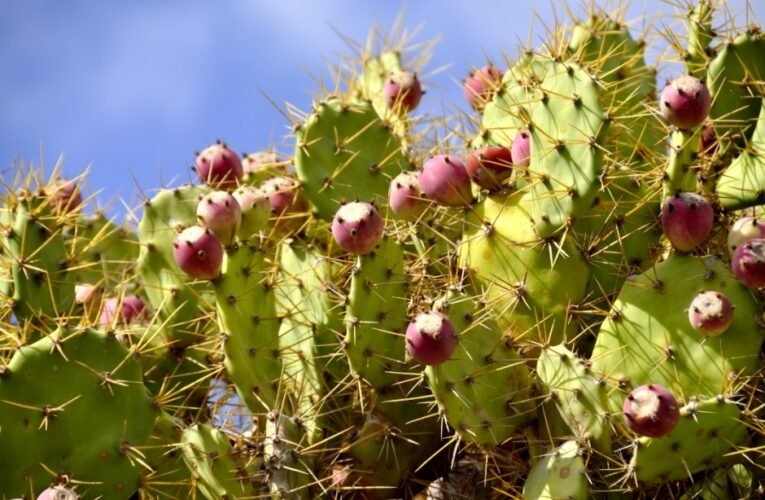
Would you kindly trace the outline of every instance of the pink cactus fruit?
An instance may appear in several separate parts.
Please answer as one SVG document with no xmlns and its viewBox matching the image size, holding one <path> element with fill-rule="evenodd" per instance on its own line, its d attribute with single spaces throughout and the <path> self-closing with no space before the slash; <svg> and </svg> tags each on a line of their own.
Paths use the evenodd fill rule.
<svg viewBox="0 0 765 500">
<path fill-rule="evenodd" d="M 490 64 L 474 71 L 464 82 L 463 89 L 465 98 L 469 105 L 476 111 L 480 111 L 486 103 L 492 98 L 502 79 L 502 74 L 500 70 Z"/>
<path fill-rule="evenodd" d="M 141 298 L 135 295 L 126 295 L 121 298 L 114 297 L 110 298 L 105 301 L 102 309 L 100 320 L 101 326 L 108 326 L 114 324 L 115 320 L 118 324 L 128 325 L 134 322 L 141 322 L 146 320 L 148 311 L 144 302 Z"/>
<path fill-rule="evenodd" d="M 463 163 L 453 156 L 445 155 L 437 155 L 426 161 L 418 178 L 420 188 L 428 197 L 441 204 L 448 206 L 462 206 L 471 203 L 473 199 L 470 178 Z"/>
<path fill-rule="evenodd" d="M 393 73 L 386 78 L 383 88 L 383 96 L 389 109 L 401 109 L 405 112 L 410 112 L 417 107 L 424 93 L 416 74 L 405 71 L 399 71 Z"/>
<path fill-rule="evenodd" d="M 661 218 L 662 229 L 665 235 L 676 249 L 682 252 L 690 252 L 706 240 L 709 236 L 712 230 L 714 222 L 714 210 L 703 196 L 695 193 L 684 192 L 676 195 L 666 200 L 662 209 Z"/>
<path fill-rule="evenodd" d="M 703 291 L 696 296 L 691 303 L 688 312 L 690 324 L 697 331 L 706 336 L 715 336 L 721 334 L 729 327 L 733 320 L 734 310 L 734 306 L 727 297 L 723 293 L 716 291 Z"/>
<path fill-rule="evenodd" d="M 733 255 L 731 262 L 732 271 L 735 277 L 742 283 L 749 287 L 758 288 L 765 286 L 765 239 L 754 239 L 738 246 Z"/>
<path fill-rule="evenodd" d="M 178 266 L 189 276 L 197 279 L 210 280 L 216 278 L 220 273 L 223 260 L 223 247 L 215 234 L 208 230 L 199 226 L 193 226 L 184 230 L 175 237 L 173 244 L 173 256 Z"/>
<path fill-rule="evenodd" d="M 208 147 L 196 156 L 195 170 L 201 181 L 217 189 L 226 190 L 231 190 L 236 188 L 243 175 L 243 168 L 242 163 L 237 153 L 225 144 L 221 143 L 217 143 Z"/>
<path fill-rule="evenodd" d="M 363 255 L 371 252 L 378 245 L 383 233 L 384 223 L 377 209 L 371 204 L 364 202 L 352 202 L 341 206 L 334 217 L 331 228 L 334 239 L 344 251 L 358 255 Z"/>
<path fill-rule="evenodd" d="M 230 245 L 233 241 L 236 235 L 242 220 L 242 210 L 236 198 L 231 194 L 226 191 L 214 191 L 202 197 L 197 206 L 197 217 L 199 225 L 212 231 L 218 238 L 223 245 Z"/>
<path fill-rule="evenodd" d="M 433 311 L 434 312 L 421 313 L 409 324 L 405 334 L 407 350 L 411 356 L 419 362 L 426 365 L 438 365 L 448 360 L 456 348 L 457 338 L 454 326 L 447 316 L 442 313 Z"/>
<path fill-rule="evenodd" d="M 514 138 L 511 148 L 511 154 L 514 165 L 523 167 L 527 167 L 530 165 L 531 141 L 529 131 L 524 129 L 518 132 Z"/>
<path fill-rule="evenodd" d="M 511 151 L 506 147 L 494 145 L 488 145 L 471 152 L 464 164 L 471 179 L 482 188 L 494 191 L 501 189 L 504 181 L 510 177 L 512 173 L 512 164 Z"/>
<path fill-rule="evenodd" d="M 92 302 L 97 299 L 99 293 L 99 289 L 95 285 L 84 283 L 86 284 L 79 284 L 75 286 L 75 302 L 78 304 L 88 304 Z"/>
<path fill-rule="evenodd" d="M 260 189 L 249 186 L 241 186 L 232 194 L 239 204 L 241 211 L 241 222 L 238 234 L 239 238 L 243 240 L 247 240 L 252 236 L 266 228 L 271 211 L 268 196 Z"/>
<path fill-rule="evenodd" d="M 669 390 L 659 384 L 647 384 L 635 388 L 626 398 L 623 406 L 624 418 L 629 428 L 638 435 L 652 437 L 661 437 L 671 432 L 677 424 L 680 414 L 678 402 Z"/>
<path fill-rule="evenodd" d="M 248 154 L 242 159 L 242 165 L 244 174 L 256 174 L 268 168 L 282 168 L 282 162 L 278 154 L 274 151 L 262 151 Z"/>
<path fill-rule="evenodd" d="M 265 194 L 268 200 L 271 210 L 272 217 L 274 221 L 274 228 L 278 231 L 292 231 L 300 229 L 303 225 L 307 216 L 308 204 L 299 188 L 299 183 L 295 180 L 289 177 L 276 177 L 267 180 L 260 186 L 260 190 Z"/>
<path fill-rule="evenodd" d="M 747 242 L 757 239 L 761 239 L 765 238 L 765 221 L 754 217 L 742 217 L 735 222 L 729 231 L 727 241 L 728 249 L 732 257 L 737 247 Z"/>
<path fill-rule="evenodd" d="M 423 214 L 428 204 L 422 197 L 418 179 L 414 173 L 408 172 L 402 172 L 391 181 L 389 191 L 389 206 L 394 213 L 401 218 L 407 220 L 415 220 Z"/>
<path fill-rule="evenodd" d="M 48 488 L 40 493 L 37 498 L 37 500 L 76 500 L 80 498 L 75 491 L 70 489 L 63 486 L 56 486 L 54 487 Z"/>
<path fill-rule="evenodd" d="M 681 129 L 692 129 L 702 124 L 707 117 L 711 106 L 711 95 L 704 82 L 690 75 L 684 75 L 675 79 L 664 88 L 660 97 L 660 106 L 662 115 L 671 124 Z"/>
<path fill-rule="evenodd" d="M 61 215 L 65 215 L 77 212 L 82 207 L 83 201 L 79 185 L 74 181 L 71 180 L 67 181 L 58 181 L 51 186 L 51 193 L 49 199 L 49 203 L 54 214 Z"/>
</svg>

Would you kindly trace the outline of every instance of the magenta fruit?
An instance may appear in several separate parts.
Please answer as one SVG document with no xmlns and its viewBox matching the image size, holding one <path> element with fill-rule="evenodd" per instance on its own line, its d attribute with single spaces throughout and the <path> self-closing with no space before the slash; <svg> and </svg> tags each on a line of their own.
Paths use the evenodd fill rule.
<svg viewBox="0 0 765 500">
<path fill-rule="evenodd" d="M 679 406 L 673 394 L 665 387 L 655 384 L 648 384 L 635 388 L 625 399 L 623 407 L 624 417 L 627 424 L 632 431 L 639 435 L 651 437 L 660 437 L 672 432 L 680 417 Z"/>
<path fill-rule="evenodd" d="M 468 77 L 463 86 L 464 96 L 469 105 L 476 111 L 480 111 L 483 107 L 492 97 L 502 78 L 502 73 L 495 66 L 489 65 L 475 71 Z"/>
<path fill-rule="evenodd" d="M 236 198 L 231 194 L 225 191 L 214 191 L 202 197 L 197 206 L 197 218 L 201 226 L 207 228 L 215 234 L 223 245 L 231 245 L 238 230 L 242 219 L 242 210 Z"/>
<path fill-rule="evenodd" d="M 201 181 L 217 189 L 226 190 L 231 190 L 236 188 L 243 175 L 243 169 L 241 161 L 237 153 L 221 142 L 210 146 L 197 155 L 195 166 L 195 170 Z"/>
<path fill-rule="evenodd" d="M 75 500 L 80 499 L 76 492 L 68 488 L 61 486 L 56 486 L 54 487 L 48 488 L 40 493 L 36 500 Z"/>
<path fill-rule="evenodd" d="M 50 205 L 53 212 L 58 215 L 66 215 L 77 211 L 81 208 L 83 201 L 79 186 L 75 181 L 58 181 L 51 187 L 52 191 L 49 200 Z"/>
<path fill-rule="evenodd" d="M 470 178 L 462 162 L 452 156 L 444 155 L 437 155 L 426 161 L 418 178 L 420 188 L 428 197 L 441 204 L 449 206 L 463 206 L 473 201 Z"/>
<path fill-rule="evenodd" d="M 303 225 L 307 216 L 308 204 L 299 189 L 299 185 L 297 181 L 288 177 L 276 177 L 266 181 L 260 186 L 260 190 L 264 193 L 268 200 L 274 220 L 274 227 L 277 231 L 290 232 L 300 229 Z"/>
<path fill-rule="evenodd" d="M 661 218 L 662 230 L 675 249 L 684 252 L 690 252 L 707 239 L 712 230 L 714 222 L 714 212 L 711 206 L 704 197 L 695 193 L 684 192 L 667 199 L 662 209 Z"/>
<path fill-rule="evenodd" d="M 273 151 L 263 151 L 259 152 L 251 153 L 245 156 L 242 161 L 243 173 L 246 174 L 257 174 L 266 169 L 280 166 L 281 161 L 277 153 Z"/>
<path fill-rule="evenodd" d="M 147 317 L 147 312 L 145 304 L 141 298 L 134 295 L 125 295 L 121 300 L 115 297 L 107 299 L 104 303 L 100 319 L 101 326 L 107 326 L 111 325 L 116 321 L 121 324 L 128 325 L 134 322 L 138 322 L 145 321 Z"/>
<path fill-rule="evenodd" d="M 738 246 L 755 239 L 761 239 L 765 238 L 765 221 L 754 217 L 742 217 L 733 224 L 728 234 L 727 243 L 731 257 Z"/>
<path fill-rule="evenodd" d="M 472 152 L 468 157 L 465 163 L 466 170 L 473 181 L 481 187 L 493 191 L 500 190 L 503 186 L 503 182 L 511 176 L 512 172 L 512 164 L 511 151 L 507 148 L 502 146 L 488 145 Z"/>
<path fill-rule="evenodd" d="M 748 287 L 759 288 L 765 286 L 765 239 L 754 239 L 738 246 L 733 255 L 731 262 L 732 272 L 737 279 Z"/>
<path fill-rule="evenodd" d="M 530 153 L 531 145 L 530 134 L 528 130 L 521 130 L 516 135 L 511 146 L 511 154 L 514 165 L 524 167 L 528 167 L 530 164 Z"/>
<path fill-rule="evenodd" d="M 408 113 L 415 109 L 418 105 L 424 92 L 416 75 L 405 71 L 398 71 L 390 75 L 385 81 L 383 88 L 383 96 L 389 109 L 395 109 L 399 108 Z"/>
<path fill-rule="evenodd" d="M 698 294 L 692 301 L 688 311 L 689 319 L 691 326 L 697 331 L 706 336 L 715 336 L 721 334 L 729 327 L 733 320 L 734 306 L 726 296 L 720 292 L 716 291 L 705 291 Z"/>
<path fill-rule="evenodd" d="M 409 354 L 419 362 L 426 365 L 438 365 L 448 360 L 456 348 L 457 340 L 456 333 L 453 325 L 447 316 L 439 312 L 429 312 L 419 314 L 408 326 L 406 332 L 406 343 Z"/>
<path fill-rule="evenodd" d="M 669 123 L 681 129 L 692 129 L 702 124 L 707 117 L 711 106 L 711 98 L 709 90 L 703 82 L 691 75 L 684 75 L 675 79 L 663 89 L 660 99 L 661 113 Z"/>
<path fill-rule="evenodd" d="M 220 273 L 223 260 L 223 249 L 219 240 L 210 230 L 197 226 L 193 226 L 186 229 L 177 235 L 173 243 L 173 255 L 177 264 L 188 276 L 198 279 L 210 280 L 216 278 Z"/>
<path fill-rule="evenodd" d="M 409 172 L 402 172 L 391 181 L 389 192 L 389 206 L 394 213 L 401 218 L 407 220 L 416 220 L 422 215 L 427 207 L 427 202 L 423 199 L 416 174 Z"/>
<path fill-rule="evenodd" d="M 243 240 L 247 240 L 252 236 L 256 234 L 267 226 L 271 210 L 268 197 L 262 190 L 249 186 L 241 186 L 232 194 L 239 204 L 241 211 L 241 222 L 238 233 L 239 238 Z"/>
<path fill-rule="evenodd" d="M 335 240 L 341 248 L 347 252 L 358 255 L 363 255 L 372 251 L 378 245 L 383 233 L 384 223 L 377 209 L 371 204 L 363 202 L 352 202 L 341 206 L 334 218 L 332 224 L 332 233 Z"/>
</svg>

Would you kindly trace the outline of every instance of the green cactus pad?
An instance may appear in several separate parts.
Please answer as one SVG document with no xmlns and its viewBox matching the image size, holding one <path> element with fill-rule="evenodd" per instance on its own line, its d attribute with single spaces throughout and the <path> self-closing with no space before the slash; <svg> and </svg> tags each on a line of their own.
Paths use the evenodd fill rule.
<svg viewBox="0 0 765 500">
<path fill-rule="evenodd" d="M 154 429 L 146 445 L 139 448 L 145 459 L 145 463 L 150 468 L 142 470 L 141 493 L 147 499 L 162 498 L 191 498 L 194 494 L 191 478 L 191 472 L 184 462 L 180 444 L 182 432 L 179 426 L 169 414 L 163 412 L 156 419 Z"/>
<path fill-rule="evenodd" d="M 572 219 L 587 213 L 598 189 L 603 160 L 598 141 L 605 133 L 604 110 L 600 103 L 599 88 L 590 75 L 574 63 L 556 63 L 550 65 L 539 85 L 540 97 L 530 108 L 531 157 L 528 172 L 530 183 L 525 192 L 525 199 L 530 206 L 531 216 L 540 237 L 547 238 L 558 232 L 570 223 Z"/>
<path fill-rule="evenodd" d="M 533 466 L 523 487 L 523 498 L 529 500 L 552 500 L 564 498 L 575 500 L 584 500 L 589 498 L 589 492 L 588 483 L 585 472 L 585 467 L 580 448 L 575 441 L 567 441 L 544 456 Z"/>
<path fill-rule="evenodd" d="M 716 58 L 711 61 L 707 74 L 707 82 L 713 101 L 710 115 L 717 137 L 723 142 L 725 136 L 743 133 L 747 137 L 751 136 L 754 123 L 761 112 L 762 84 L 765 79 L 765 60 L 762 56 L 765 51 L 765 40 L 761 32 L 757 32 L 742 34 L 723 45 Z"/>
<path fill-rule="evenodd" d="M 394 383 L 399 377 L 392 372 L 401 371 L 405 358 L 405 348 L 404 333 L 408 323 L 407 306 L 407 278 L 404 272 L 404 257 L 403 250 L 394 239 L 385 235 L 379 245 L 372 253 L 358 257 L 357 263 L 353 270 L 346 317 L 346 350 L 349 364 L 353 372 L 368 381 L 373 387 L 380 388 Z"/>
<path fill-rule="evenodd" d="M 696 472 L 720 466 L 735 460 L 735 456 L 730 455 L 747 436 L 747 427 L 741 420 L 740 410 L 737 404 L 721 396 L 700 401 L 693 400 L 681 408 L 680 420 L 672 432 L 660 438 L 639 438 L 629 467 L 639 481 L 648 484 L 657 484 L 674 480 L 686 479 Z"/>
<path fill-rule="evenodd" d="M 501 331 L 494 321 L 477 307 L 476 301 L 466 294 L 452 291 L 435 308 L 448 315 L 459 334 L 459 343 L 451 358 L 442 364 L 425 368 L 428 382 L 449 423 L 465 441 L 484 445 L 497 446 L 512 436 L 522 426 L 533 420 L 535 413 L 532 398 L 532 380 L 525 361 L 514 350 L 511 345 L 503 342 Z"/>
<path fill-rule="evenodd" d="M 275 407 L 283 368 L 279 350 L 279 320 L 276 313 L 273 270 L 263 251 L 251 246 L 242 244 L 228 249 L 224 260 L 222 274 L 214 283 L 219 324 L 224 337 L 225 367 L 243 402 L 253 413 L 262 414 Z"/>
<path fill-rule="evenodd" d="M 183 432 L 181 443 L 184 458 L 200 491 L 205 498 L 213 500 L 222 500 L 230 498 L 255 498 L 263 494 L 262 479 L 258 474 L 259 460 L 243 456 L 234 449 L 228 437 L 222 432 L 208 424 L 195 424 Z"/>
<path fill-rule="evenodd" d="M 677 130 L 672 133 L 670 146 L 671 152 L 663 180 L 663 198 L 671 197 L 680 192 L 695 192 L 697 185 L 697 163 L 698 152 L 701 146 L 701 128 L 697 126 L 696 130 Z"/>
<path fill-rule="evenodd" d="M 138 228 L 140 247 L 138 262 L 138 271 L 144 284 L 144 290 L 154 310 L 159 311 L 158 320 L 165 325 L 165 335 L 167 339 L 185 345 L 205 339 L 204 322 L 199 320 L 209 314 L 211 309 L 210 300 L 206 283 L 194 284 L 176 265 L 173 255 L 173 241 L 178 233 L 186 228 L 197 224 L 196 209 L 198 201 L 209 189 L 204 186 L 185 186 L 179 188 L 162 190 L 153 198 L 144 204 L 144 212 Z"/>
<path fill-rule="evenodd" d="M 517 63 L 504 74 L 502 81 L 502 85 L 500 89 L 484 107 L 482 115 L 480 136 L 472 142 L 471 146 L 477 148 L 485 144 L 497 144 L 510 147 L 516 134 L 521 130 L 527 128 L 530 121 L 530 107 L 539 97 L 539 92 L 535 89 L 539 82 L 549 69 L 551 62 L 535 55 L 531 55 Z"/>
<path fill-rule="evenodd" d="M 588 276 L 587 265 L 570 240 L 549 243 L 539 239 L 529 221 L 529 213 L 522 201 L 523 193 L 517 192 L 507 197 L 489 196 L 472 210 L 467 223 L 472 229 L 463 237 L 459 251 L 460 266 L 471 270 L 485 289 L 489 306 L 494 310 L 500 327 L 505 331 L 509 329 L 513 339 L 538 344 L 559 344 L 571 331 L 567 316 L 569 304 L 578 304 L 583 298 Z"/>
<path fill-rule="evenodd" d="M 136 235 L 125 227 L 119 227 L 101 212 L 91 215 L 81 215 L 69 233 L 70 243 L 73 248 L 72 253 L 79 264 L 75 272 L 77 282 L 96 284 L 109 288 L 125 279 L 123 275 L 138 258 L 139 250 L 139 243 Z"/>
<path fill-rule="evenodd" d="M 745 377 L 755 372 L 759 362 L 758 354 L 762 340 L 762 328 L 757 324 L 758 307 L 747 288 L 734 279 L 727 265 L 713 257 L 700 258 L 675 254 L 641 275 L 626 282 L 613 307 L 611 316 L 602 325 L 592 356 L 592 370 L 610 380 L 619 382 L 626 390 L 648 383 L 664 385 L 680 400 L 685 400 L 694 394 L 704 398 L 734 392 L 736 377 Z M 734 318 L 729 328 L 719 336 L 706 338 L 691 327 L 687 310 L 694 297 L 702 290 L 717 290 L 723 292 L 735 306 Z M 611 399 L 611 411 L 615 413 L 621 410 L 624 394 L 615 391 Z"/>
<path fill-rule="evenodd" d="M 142 382 L 140 363 L 117 339 L 94 330 L 59 329 L 42 339 L 17 351 L 0 379 L 0 449 L 12 451 L 0 455 L 0 492 L 10 497 L 26 496 L 31 498 L 54 482 L 56 474 L 66 473 L 72 481 L 82 481 L 78 493 L 86 498 L 129 498 L 139 487 L 141 468 L 134 460 L 141 455 L 136 451 L 148 441 L 157 412 Z"/>
<path fill-rule="evenodd" d="M 561 416 L 567 425 L 573 431 L 578 443 L 589 439 L 594 448 L 609 454 L 611 447 L 611 417 L 608 404 L 609 390 L 605 380 L 592 373 L 586 361 L 577 356 L 563 345 L 558 345 L 545 348 L 539 358 L 537 366 L 537 377 L 544 392 L 550 395 L 557 407 Z"/>
<path fill-rule="evenodd" d="M 409 169 L 409 164 L 398 137 L 391 130 L 391 126 L 383 122 L 369 101 L 349 100 L 330 98 L 317 104 L 314 111 L 298 132 L 295 153 L 295 164 L 304 194 L 313 205 L 318 217 L 330 221 L 343 201 L 360 200 L 385 205 L 387 198 L 390 180 L 402 171 Z"/>
<path fill-rule="evenodd" d="M 318 414 L 329 410 L 326 406 L 331 402 L 324 396 L 349 373 L 342 354 L 341 341 L 344 336 L 343 314 L 344 310 L 336 283 L 339 269 L 335 263 L 307 245 L 291 240 L 280 245 L 279 270 L 277 274 L 276 301 L 278 315 L 282 318 L 279 339 L 285 374 L 289 380 L 288 385 L 298 396 L 301 416 L 306 427 L 305 432 L 309 443 L 313 443 L 318 436 L 314 427 L 319 424 L 312 419 Z"/>
<path fill-rule="evenodd" d="M 723 173 L 717 184 L 717 196 L 724 209 L 735 210 L 765 203 L 765 105 L 763 105 L 754 131 L 748 147 L 742 150 L 740 154 Z"/>
<path fill-rule="evenodd" d="M 52 318 L 69 313 L 74 301 L 74 275 L 69 268 L 74 265 L 68 258 L 60 222 L 51 214 L 46 198 L 30 195 L 19 200 L 17 205 L 10 209 L 7 218 L 9 225 L 4 228 L 3 253 L 10 262 L 11 277 L 13 281 L 12 304 L 13 312 L 20 324 L 27 321 L 38 324 L 50 322 Z"/>
</svg>

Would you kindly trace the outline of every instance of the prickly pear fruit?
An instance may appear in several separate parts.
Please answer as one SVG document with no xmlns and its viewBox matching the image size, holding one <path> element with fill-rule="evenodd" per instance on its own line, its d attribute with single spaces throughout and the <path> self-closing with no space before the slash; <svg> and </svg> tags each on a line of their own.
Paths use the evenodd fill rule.
<svg viewBox="0 0 765 500">
<path fill-rule="evenodd" d="M 332 233 L 335 240 L 341 248 L 347 252 L 358 255 L 363 255 L 372 251 L 379 242 L 383 234 L 384 224 L 380 214 L 374 206 L 365 202 L 353 202 L 341 206 L 333 220 L 332 227 Z"/>
<path fill-rule="evenodd" d="M 50 196 L 49 201 L 52 211 L 58 215 L 65 215 L 73 212 L 79 210 L 83 203 L 79 185 L 73 181 L 59 181 L 52 188 L 53 190 Z"/>
<path fill-rule="evenodd" d="M 201 181 L 216 188 L 226 190 L 234 189 L 243 176 L 243 169 L 241 161 L 237 153 L 221 142 L 210 146 L 197 155 L 195 166 L 194 168 Z"/>
<path fill-rule="evenodd" d="M 488 145 L 472 152 L 468 157 L 465 163 L 465 166 L 469 175 L 474 182 L 483 188 L 493 191 L 501 189 L 504 181 L 510 177 L 512 173 L 512 164 L 511 151 L 507 148 L 502 146 Z"/>
<path fill-rule="evenodd" d="M 99 294 L 99 289 L 95 285 L 89 284 L 79 284 L 75 286 L 75 302 L 78 304 L 88 304 L 97 299 Z"/>
<path fill-rule="evenodd" d="M 233 194 L 241 210 L 241 222 L 239 227 L 238 236 L 241 240 L 246 240 L 267 226 L 269 217 L 271 212 L 271 208 L 268 197 L 262 190 L 249 186 L 240 186 Z"/>
<path fill-rule="evenodd" d="M 734 276 L 741 282 L 747 286 L 757 288 L 765 286 L 765 239 L 756 239 L 738 246 L 733 255 L 731 265 Z"/>
<path fill-rule="evenodd" d="M 632 431 L 640 435 L 652 437 L 661 437 L 672 431 L 680 418 L 679 405 L 673 394 L 663 386 L 655 384 L 646 384 L 633 389 L 625 400 L 623 407 L 625 421 Z"/>
<path fill-rule="evenodd" d="M 173 241 L 173 256 L 178 266 L 188 275 L 193 278 L 210 280 L 220 275 L 223 259 L 223 248 L 217 237 L 210 231 L 198 226 L 192 226 L 181 232 Z"/>
<path fill-rule="evenodd" d="M 389 206 L 394 213 L 401 218 L 407 220 L 415 220 L 422 214 L 427 206 L 427 203 L 423 200 L 417 176 L 410 172 L 402 172 L 395 177 L 391 182 L 389 192 Z"/>
<path fill-rule="evenodd" d="M 692 129 L 698 126 L 707 118 L 711 105 L 711 95 L 705 84 L 694 76 L 684 75 L 677 78 L 665 87 L 661 94 L 660 101 L 660 106 L 662 114 L 669 123 L 681 129 Z"/>
<path fill-rule="evenodd" d="M 473 72 L 465 82 L 463 87 L 465 99 L 474 110 L 479 111 L 483 106 L 487 102 L 491 99 L 495 90 L 499 85 L 502 78 L 502 73 L 494 66 L 488 65 Z"/>
<path fill-rule="evenodd" d="M 664 233 L 675 249 L 685 252 L 689 252 L 705 241 L 711 232 L 714 222 L 714 210 L 704 197 L 695 193 L 684 192 L 667 199 L 662 209 L 661 222 Z"/>
<path fill-rule="evenodd" d="M 76 500 L 80 497 L 72 490 L 62 486 L 56 486 L 47 489 L 40 493 L 36 500 Z"/>
<path fill-rule="evenodd" d="M 516 165 L 524 167 L 528 167 L 530 163 L 531 144 L 530 135 L 528 130 L 521 130 L 516 135 L 513 140 L 511 148 L 511 154 L 513 162 Z"/>
<path fill-rule="evenodd" d="M 202 197 L 197 207 L 197 216 L 200 226 L 207 228 L 215 234 L 223 245 L 230 245 L 233 241 L 242 220 L 242 211 L 237 199 L 231 194 L 226 191 L 214 191 Z"/>
<path fill-rule="evenodd" d="M 398 71 L 390 75 L 385 81 L 383 88 L 383 95 L 389 109 L 394 109 L 399 108 L 408 113 L 415 109 L 418 105 L 423 94 L 422 88 L 416 74 L 405 71 Z"/>
<path fill-rule="evenodd" d="M 734 307 L 728 298 L 723 293 L 716 291 L 705 291 L 698 294 L 693 300 L 688 311 L 690 324 L 693 328 L 706 336 L 715 336 L 724 332 L 730 325 L 733 320 Z"/>
<path fill-rule="evenodd" d="M 147 316 L 147 311 L 144 301 L 139 297 L 135 295 L 125 295 L 121 300 L 116 297 L 107 299 L 104 303 L 100 319 L 100 324 L 105 327 L 111 325 L 116 321 L 121 324 L 128 325 L 134 322 L 139 322 L 145 320 Z"/>
<path fill-rule="evenodd" d="M 447 155 L 436 155 L 424 163 L 423 169 L 418 178 L 421 190 L 430 198 L 441 204 L 449 206 L 462 206 L 470 203 L 473 199 L 471 189 L 470 178 L 463 163 L 453 156 Z"/>
<path fill-rule="evenodd" d="M 258 172 L 263 165 L 278 163 L 280 161 L 276 152 L 272 151 L 262 151 L 248 154 L 243 158 L 242 163 L 244 173 L 247 174 L 255 172 Z"/>
<path fill-rule="evenodd" d="M 732 257 L 737 247 L 755 239 L 760 239 L 765 238 L 765 221 L 754 217 L 743 217 L 734 223 L 729 232 L 727 241 L 729 252 Z"/>
<path fill-rule="evenodd" d="M 278 177 L 266 180 L 260 188 L 267 197 L 271 208 L 272 216 L 276 218 L 274 223 L 274 227 L 279 230 L 290 231 L 298 229 L 303 225 L 308 208 L 308 204 L 304 197 L 300 191 L 298 182 L 291 178 L 287 177 Z"/>
<path fill-rule="evenodd" d="M 422 364 L 431 365 L 439 365 L 450 358 L 457 344 L 456 332 L 452 323 L 447 316 L 439 312 L 430 312 L 419 314 L 408 326 L 406 332 L 406 343 L 409 354 Z"/>
</svg>

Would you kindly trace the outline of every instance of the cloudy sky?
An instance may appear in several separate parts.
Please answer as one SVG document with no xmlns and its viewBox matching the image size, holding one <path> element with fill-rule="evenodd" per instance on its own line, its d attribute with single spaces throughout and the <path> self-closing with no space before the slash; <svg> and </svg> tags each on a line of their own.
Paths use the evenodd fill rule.
<svg viewBox="0 0 765 500">
<path fill-rule="evenodd" d="M 483 65 L 488 58 L 502 64 L 504 54 L 513 59 L 520 41 L 539 45 L 547 27 L 566 17 L 564 2 L 493 0 L 413 0 L 405 2 L 361 0 L 232 0 L 217 2 L 198 0 L 134 0 L 129 2 L 70 0 L 4 0 L 0 26 L 0 163 L 6 175 L 17 159 L 39 163 L 42 153 L 48 168 L 63 154 L 66 174 L 72 176 L 90 167 L 89 192 L 98 191 L 99 204 L 122 199 L 134 204 L 138 191 L 190 180 L 194 153 L 220 137 L 237 150 L 251 152 L 273 145 L 288 153 L 288 123 L 263 94 L 280 104 L 288 102 L 307 110 L 317 89 L 316 78 L 330 79 L 326 68 L 348 49 L 337 32 L 362 41 L 373 24 L 390 27 L 397 15 L 405 10 L 406 26 L 420 29 L 416 42 L 440 38 L 433 58 L 424 71 L 427 92 L 422 109 L 435 111 L 465 109 L 459 82 L 472 67 Z M 657 0 L 633 0 L 626 16 L 638 32 L 661 12 L 676 12 L 671 4 Z M 728 7 L 745 23 L 747 12 L 745 0 L 731 0 Z M 765 20 L 765 2 L 755 0 L 751 15 Z M 679 18 L 663 20 L 669 30 L 682 30 Z M 576 15 L 585 12 L 577 0 L 570 8 Z M 448 65 L 446 70 L 434 75 L 427 74 Z M 122 210 L 119 200 L 112 210 Z"/>
</svg>

